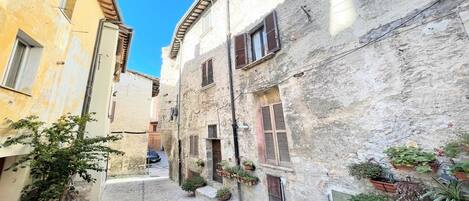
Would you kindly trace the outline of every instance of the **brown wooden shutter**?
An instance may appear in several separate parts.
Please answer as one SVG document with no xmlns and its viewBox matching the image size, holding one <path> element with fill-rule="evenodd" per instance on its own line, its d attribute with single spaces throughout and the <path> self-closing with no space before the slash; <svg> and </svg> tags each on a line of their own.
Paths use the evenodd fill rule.
<svg viewBox="0 0 469 201">
<path fill-rule="evenodd" d="M 190 145 L 190 153 L 189 151 L 190 155 L 193 155 L 193 136 L 189 136 L 190 140 L 189 139 Z"/>
<path fill-rule="evenodd" d="M 235 56 L 236 68 L 238 69 L 244 67 L 248 62 L 247 55 L 246 34 L 241 34 L 243 35 L 236 36 L 235 39 Z"/>
<path fill-rule="evenodd" d="M 207 61 L 207 72 L 208 70 L 207 84 L 209 84 L 213 83 L 213 68 L 212 59 L 211 59 Z"/>
<path fill-rule="evenodd" d="M 279 160 L 283 162 L 290 162 L 290 160 L 288 144 L 287 134 L 284 132 L 278 132 L 277 134 L 277 138 L 279 154 Z"/>
<path fill-rule="evenodd" d="M 217 126 L 215 125 L 209 125 L 208 128 L 208 137 L 211 138 L 217 138 Z"/>
<path fill-rule="evenodd" d="M 285 123 L 284 119 L 283 112 L 282 104 L 280 103 L 278 104 L 273 105 L 274 114 L 276 130 L 285 130 Z"/>
<path fill-rule="evenodd" d="M 0 158 L 0 179 L 2 174 L 4 168 L 5 158 Z"/>
<path fill-rule="evenodd" d="M 269 175 L 267 175 L 268 192 L 269 196 L 269 201 L 282 201 L 282 195 L 281 182 L 280 178 Z"/>
<path fill-rule="evenodd" d="M 264 106 L 266 107 L 262 107 L 262 111 L 263 127 L 264 131 L 268 130 L 272 130 L 271 119 L 270 111 L 270 107 L 268 106 Z"/>
<path fill-rule="evenodd" d="M 278 30 L 276 13 L 275 11 L 270 14 L 264 19 L 264 25 L 266 33 L 267 39 L 267 52 L 271 53 L 272 52 L 278 51 L 280 48 L 279 32 Z"/>
<path fill-rule="evenodd" d="M 202 65 L 202 86 L 208 85 L 207 84 L 207 72 L 206 63 L 205 61 Z"/>
<path fill-rule="evenodd" d="M 264 137 L 265 143 L 265 156 L 267 161 L 271 160 L 275 160 L 276 159 L 275 148 L 275 144 L 274 140 L 273 133 L 265 133 Z M 275 161 L 270 161 L 271 163 Z"/>
</svg>

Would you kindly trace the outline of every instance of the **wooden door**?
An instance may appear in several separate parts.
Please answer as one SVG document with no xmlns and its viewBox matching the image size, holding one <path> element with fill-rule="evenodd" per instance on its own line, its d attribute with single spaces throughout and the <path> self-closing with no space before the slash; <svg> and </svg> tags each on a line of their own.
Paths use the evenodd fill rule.
<svg viewBox="0 0 469 201">
<path fill-rule="evenodd" d="M 222 158 L 221 149 L 221 145 L 220 140 L 212 140 L 212 153 L 213 165 L 212 169 L 213 175 L 213 180 L 218 182 L 222 183 L 222 177 L 218 175 L 217 176 L 216 170 L 218 167 L 218 163 L 221 162 Z"/>
</svg>

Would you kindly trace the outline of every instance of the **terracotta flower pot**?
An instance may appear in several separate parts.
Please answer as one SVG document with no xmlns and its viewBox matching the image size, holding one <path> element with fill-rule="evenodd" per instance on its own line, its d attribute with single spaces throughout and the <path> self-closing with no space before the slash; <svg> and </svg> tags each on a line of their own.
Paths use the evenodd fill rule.
<svg viewBox="0 0 469 201">
<path fill-rule="evenodd" d="M 383 181 L 381 181 L 370 179 L 369 181 L 371 182 L 375 189 L 385 192 L 390 193 L 396 193 L 397 189 L 395 183 L 391 183 Z"/>
<path fill-rule="evenodd" d="M 223 175 L 223 170 L 217 169 L 216 171 L 217 175 L 223 177 L 224 173 Z"/>
<path fill-rule="evenodd" d="M 469 180 L 469 176 L 468 178 L 465 172 L 456 172 L 452 174 L 460 181 L 467 181 Z"/>
<path fill-rule="evenodd" d="M 220 201 L 228 201 L 231 197 L 231 193 L 227 193 L 229 194 L 226 194 L 223 196 L 217 199 Z"/>
</svg>

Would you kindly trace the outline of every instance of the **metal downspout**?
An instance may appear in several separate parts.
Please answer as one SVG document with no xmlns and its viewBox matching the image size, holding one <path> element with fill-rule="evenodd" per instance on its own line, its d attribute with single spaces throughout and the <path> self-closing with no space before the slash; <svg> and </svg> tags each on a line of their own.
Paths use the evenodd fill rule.
<svg viewBox="0 0 469 201">
<path fill-rule="evenodd" d="M 181 54 L 178 58 L 179 74 L 178 90 L 177 105 L 177 118 L 178 116 L 177 123 L 177 128 L 178 156 L 178 182 L 181 187 L 182 184 L 182 148 L 180 136 L 180 127 L 181 117 L 180 119 L 181 113 L 181 89 L 182 69 L 182 65 L 181 67 L 182 59 L 182 52 L 181 50 Z M 181 47 L 183 43 L 182 39 L 176 38 L 179 42 Z"/>
<path fill-rule="evenodd" d="M 232 63 L 231 50 L 231 34 L 230 7 L 230 1 L 228 0 L 226 1 L 227 25 L 227 52 L 229 76 L 230 92 L 231 110 L 232 120 L 232 124 L 234 147 L 236 166 L 240 166 L 239 140 L 238 139 L 238 127 L 236 117 L 234 90 L 233 77 Z M 237 182 L 237 187 L 239 198 L 240 201 L 242 201 L 242 195 L 241 186 L 239 182 Z"/>
<path fill-rule="evenodd" d="M 106 22 L 106 19 L 100 19 L 98 27 L 97 34 L 94 47 L 92 60 L 89 73 L 88 78 L 85 94 L 81 115 L 84 116 L 88 114 L 89 112 L 92 94 L 95 77 L 96 72 L 98 64 L 99 51 L 101 43 L 103 29 L 104 27 L 104 22 Z M 78 129 L 83 130 L 84 130 L 86 125 L 85 123 L 85 125 Z M 84 136 L 83 135 L 79 136 L 79 137 L 83 138 Z"/>
</svg>

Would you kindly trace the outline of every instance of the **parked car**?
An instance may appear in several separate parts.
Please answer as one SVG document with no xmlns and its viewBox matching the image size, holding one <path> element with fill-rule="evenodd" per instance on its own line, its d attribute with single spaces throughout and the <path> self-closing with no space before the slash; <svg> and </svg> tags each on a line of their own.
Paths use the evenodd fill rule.
<svg viewBox="0 0 469 201">
<path fill-rule="evenodd" d="M 160 162 L 161 161 L 161 157 L 159 155 L 156 151 L 148 151 L 147 154 L 147 162 L 148 164 Z"/>
</svg>

